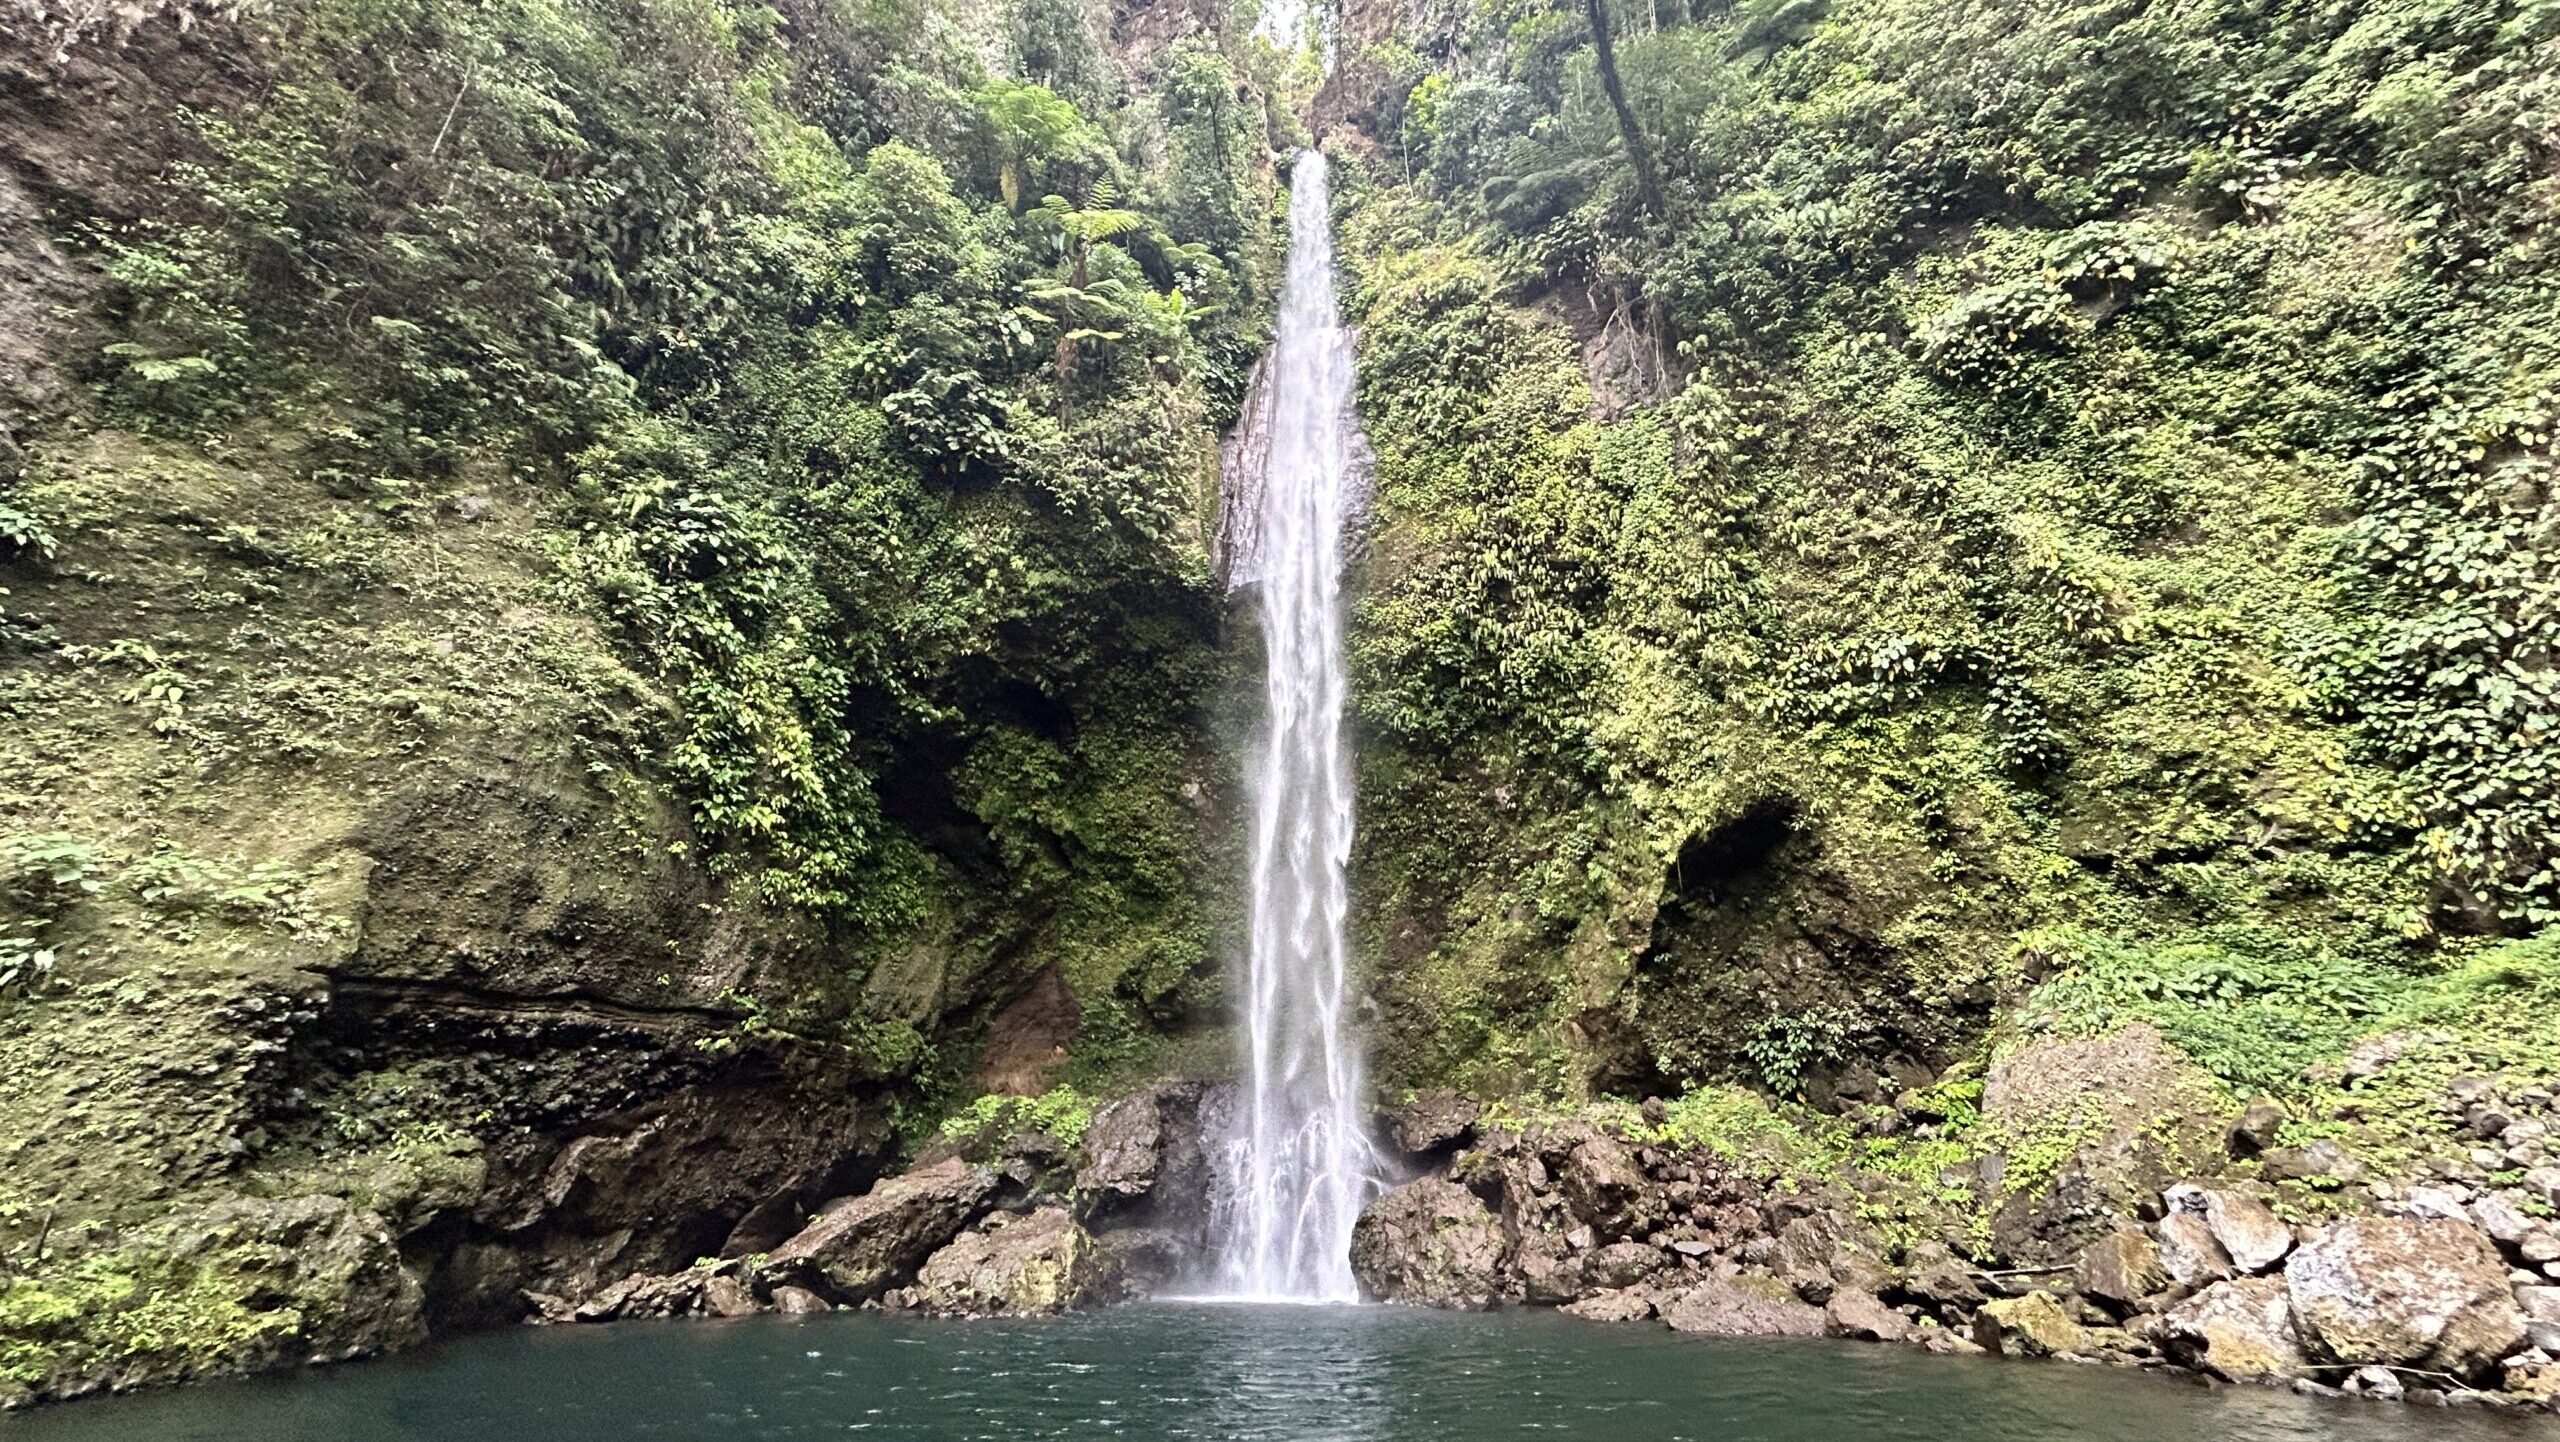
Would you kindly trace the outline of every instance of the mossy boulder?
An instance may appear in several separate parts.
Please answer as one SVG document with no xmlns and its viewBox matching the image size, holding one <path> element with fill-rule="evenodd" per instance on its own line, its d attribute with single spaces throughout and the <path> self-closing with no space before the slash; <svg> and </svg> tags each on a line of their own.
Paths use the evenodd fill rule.
<svg viewBox="0 0 2560 1442">
<path fill-rule="evenodd" d="M 1988 1199 L 1993 1243 L 1999 1254 L 2025 1264 L 2066 1263 L 2152 1200 L 2166 1185 L 2221 1154 L 2222 1106 L 2210 1079 L 2147 1024 L 2136 1023 L 2096 1036 L 2044 1037 L 2013 1048 L 1995 1058 L 1983 1090 L 1981 1139 L 2001 1157 L 1995 1194 Z"/>
<path fill-rule="evenodd" d="M 1989 1301 L 1975 1311 L 1973 1324 L 1976 1342 L 1988 1350 L 2010 1356 L 2041 1357 L 2081 1351 L 2088 1343 L 2087 1331 L 2075 1322 L 2051 1293 L 2036 1290 L 2022 1296 Z"/>
</svg>

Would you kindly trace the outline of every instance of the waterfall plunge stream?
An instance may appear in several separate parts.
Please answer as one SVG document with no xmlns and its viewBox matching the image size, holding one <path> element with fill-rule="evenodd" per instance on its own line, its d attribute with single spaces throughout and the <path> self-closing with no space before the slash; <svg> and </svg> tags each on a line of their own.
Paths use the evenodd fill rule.
<svg viewBox="0 0 2560 1442">
<path fill-rule="evenodd" d="M 1247 775 L 1251 806 L 1250 941 L 1244 997 L 1245 1074 L 1236 1129 L 1227 1153 L 1222 1285 L 1232 1296 L 1346 1303 L 1357 1299 L 1348 1246 L 1360 1210 L 1381 1185 L 1379 1160 L 1363 1118 L 1364 1064 L 1346 1012 L 1351 996 L 1345 963 L 1346 866 L 1353 828 L 1353 796 L 1340 722 L 1346 686 L 1340 588 L 1344 518 L 1355 502 L 1351 345 L 1337 312 L 1325 160 L 1312 150 L 1297 157 L 1291 187 L 1289 256 L 1268 376 L 1267 453 L 1251 495 L 1259 511 L 1250 522 L 1266 654 L 1265 715 Z"/>
</svg>

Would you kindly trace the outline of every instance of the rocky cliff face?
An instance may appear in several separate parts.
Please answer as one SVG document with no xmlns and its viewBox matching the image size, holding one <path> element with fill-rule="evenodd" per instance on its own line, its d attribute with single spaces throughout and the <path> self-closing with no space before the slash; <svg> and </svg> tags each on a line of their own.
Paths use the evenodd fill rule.
<svg viewBox="0 0 2560 1442">
<path fill-rule="evenodd" d="M 952 1099 L 1110 1075 L 1194 1024 L 1214 988 L 1223 766 L 1188 709 L 1220 679 L 1206 549 L 1215 435 L 1259 326 L 1269 172 L 1259 77 L 1223 49 L 1216 15 L 987 12 L 976 33 L 815 2 L 776 10 L 639 6 L 573 17 L 470 6 L 80 6 L 0 15 L 0 984 L 0 1401 L 372 1353 L 784 1241 L 830 1199 L 860 1194 Z M 991 1287 L 985 1260 L 928 1279 L 961 1300 Z M 1129 342 L 1058 340 L 1079 323 Z"/>
</svg>

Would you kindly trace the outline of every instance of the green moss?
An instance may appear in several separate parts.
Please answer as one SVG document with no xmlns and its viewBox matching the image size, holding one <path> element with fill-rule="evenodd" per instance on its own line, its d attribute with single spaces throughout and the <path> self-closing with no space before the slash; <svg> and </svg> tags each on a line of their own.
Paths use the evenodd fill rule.
<svg viewBox="0 0 2560 1442">
<path fill-rule="evenodd" d="M 2218 10 L 2087 18 L 2049 5 L 1952 25 L 1923 5 L 1879 2 L 1766 36 L 1740 15 L 1669 26 L 1626 45 L 1627 84 L 1669 171 L 1663 212 L 1639 218 L 1617 121 L 1578 78 L 1589 51 L 1570 33 L 1525 58 L 1489 15 L 1391 37 L 1377 103 L 1390 155 L 1355 181 L 1344 239 L 1381 507 L 1353 636 L 1370 822 L 1359 860 L 1395 1075 L 1603 1091 L 1728 1077 L 1784 1086 L 1838 1066 L 1966 1051 L 2022 987 L 2013 959 L 2057 935 L 2110 955 L 2036 1005 L 2146 1012 L 2225 1079 L 2270 1085 L 2324 1056 L 2483 928 L 2519 935 L 2544 921 L 2545 690 L 2516 647 L 2548 646 L 2548 557 L 2522 547 L 2554 368 L 2548 267 L 2516 242 L 2529 211 L 2474 180 L 2515 162 L 2492 122 L 2421 141 L 2359 106 L 2447 84 L 2492 111 L 2522 103 L 2512 67 L 2534 25 L 2408 0 L 2344 41 L 2336 14 L 2291 6 L 2261 25 Z M 1755 814 L 1785 817 L 1784 842 L 1750 874 L 1683 880 Z M 2231 1015 L 2121 993 L 2133 974 L 2223 990 Z M 2266 104 L 2266 145 L 2201 117 L 2243 91 Z M 2086 108 L 2020 110 L 2014 96 L 2069 94 Z"/>
</svg>

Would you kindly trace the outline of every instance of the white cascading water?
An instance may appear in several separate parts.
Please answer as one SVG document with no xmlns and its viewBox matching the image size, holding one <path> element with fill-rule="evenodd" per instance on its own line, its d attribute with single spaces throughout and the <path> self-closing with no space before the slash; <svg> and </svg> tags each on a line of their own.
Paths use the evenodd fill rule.
<svg viewBox="0 0 2560 1442">
<path fill-rule="evenodd" d="M 1244 999 L 1245 1079 L 1227 1160 L 1222 1283 L 1232 1296 L 1311 1301 L 1357 1301 L 1349 1254 L 1352 1229 L 1364 1204 L 1380 1189 L 1381 1166 L 1363 1117 L 1364 1064 L 1350 1018 L 1345 933 L 1353 796 L 1341 729 L 1346 687 L 1340 593 L 1344 521 L 1355 502 L 1351 343 L 1337 313 L 1325 160 L 1312 150 L 1298 156 L 1292 178 L 1289 255 L 1269 373 L 1268 452 L 1253 529 L 1267 667 L 1264 721 L 1248 773 L 1251 807 L 1251 934 Z"/>
</svg>

